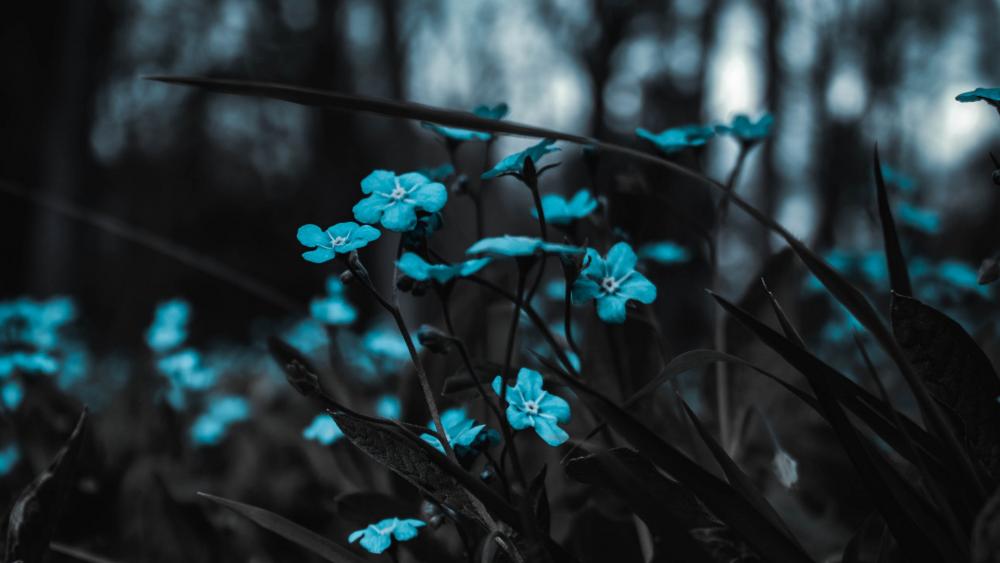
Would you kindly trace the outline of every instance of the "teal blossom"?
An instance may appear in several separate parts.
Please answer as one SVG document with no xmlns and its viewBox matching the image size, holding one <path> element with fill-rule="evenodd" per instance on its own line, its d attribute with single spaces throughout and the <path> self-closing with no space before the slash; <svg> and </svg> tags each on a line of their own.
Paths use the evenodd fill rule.
<svg viewBox="0 0 1000 563">
<path fill-rule="evenodd" d="M 762 140 L 766 138 L 770 135 L 773 125 L 774 119 L 770 113 L 766 113 L 756 121 L 751 120 L 748 116 L 741 114 L 736 115 L 733 119 L 730 125 L 719 125 L 715 127 L 715 131 L 721 135 L 729 135 L 743 143 L 754 143 Z"/>
<path fill-rule="evenodd" d="M 457 143 L 468 141 L 490 141 L 493 137 L 491 133 L 464 129 L 460 128 L 444 126 L 428 122 L 421 122 L 422 126 L 440 135 L 445 141 Z M 492 107 L 483 105 L 477 106 L 472 112 L 479 117 L 490 119 L 499 120 L 506 116 L 508 112 L 508 108 L 507 104 L 502 103 Z"/>
<path fill-rule="evenodd" d="M 550 243 L 538 238 L 522 236 L 503 235 L 499 237 L 492 237 L 481 239 L 466 250 L 466 254 L 486 254 L 504 257 L 521 257 L 530 256 L 540 253 L 544 253 L 560 255 L 579 254 L 583 252 L 581 248 L 564 244 Z"/>
<path fill-rule="evenodd" d="M 606 323 L 623 323 L 626 318 L 626 303 L 632 299 L 648 305 L 655 300 L 657 293 L 656 287 L 643 275 L 635 270 L 637 255 L 626 242 L 619 242 L 613 246 L 603 259 L 595 249 L 587 249 L 586 266 L 577 280 L 573 284 L 571 296 L 575 304 L 582 304 L 596 299 L 598 316 Z"/>
<path fill-rule="evenodd" d="M 397 232 L 407 232 L 417 226 L 417 210 L 435 214 L 443 208 L 447 200 L 447 190 L 443 184 L 431 181 L 423 174 L 412 172 L 397 176 L 394 172 L 385 170 L 375 170 L 361 181 L 362 192 L 369 195 L 353 207 L 354 218 L 362 223 L 372 224 L 379 223 L 387 229 Z"/>
<path fill-rule="evenodd" d="M 881 164 L 881 171 L 884 182 L 888 185 L 893 185 L 897 187 L 902 191 L 907 192 L 912 192 L 916 186 L 913 178 L 894 168 L 885 164 Z"/>
<path fill-rule="evenodd" d="M 243 397 L 231 396 L 212 397 L 206 411 L 196 419 L 191 428 L 191 439 L 196 446 L 213 445 L 219 444 L 225 436 L 229 426 L 236 422 L 248 419 L 250 414 L 250 405 Z"/>
<path fill-rule="evenodd" d="M 20 460 L 21 458 L 20 450 L 16 444 L 10 443 L 2 448 L 0 451 L 0 476 L 4 476 L 11 472 Z"/>
<path fill-rule="evenodd" d="M 525 367 L 518 371 L 516 386 L 507 386 L 506 399 L 507 403 L 506 416 L 512 428 L 518 430 L 533 428 L 540 438 L 551 446 L 558 446 L 567 441 L 570 436 L 557 424 L 569 422 L 571 415 L 570 407 L 567 401 L 544 390 L 542 375 L 538 372 Z M 501 394 L 502 377 L 498 375 L 492 383 L 492 388 L 497 395 Z"/>
<path fill-rule="evenodd" d="M 431 264 L 415 253 L 407 252 L 402 255 L 397 263 L 399 270 L 405 275 L 418 281 L 426 281 L 431 280 L 443 284 L 457 277 L 464 277 L 476 273 L 490 262 L 491 258 L 479 258 L 453 264 Z"/>
<path fill-rule="evenodd" d="M 465 458 L 476 455 L 486 445 L 491 442 L 491 433 L 485 424 L 477 424 L 475 420 L 468 417 L 464 408 L 452 408 L 441 413 L 441 421 L 445 429 L 444 433 L 445 437 L 456 453 L 459 458 Z M 438 437 L 425 432 L 420 437 L 443 454 L 445 453 L 443 446 Z M 437 428 L 432 420 L 427 426 L 433 431 L 437 432 Z"/>
<path fill-rule="evenodd" d="M 4 382 L 0 389 L 0 401 L 7 410 L 16 410 L 20 405 L 24 397 L 24 390 L 19 381 L 11 380 Z"/>
<path fill-rule="evenodd" d="M 638 253 L 639 258 L 645 260 L 665 265 L 681 263 L 689 261 L 691 257 L 690 253 L 687 249 L 680 245 L 671 241 L 659 241 L 645 244 L 639 248 Z"/>
<path fill-rule="evenodd" d="M 374 554 L 380 554 L 389 548 L 393 539 L 399 542 L 411 540 L 417 536 L 419 528 L 426 525 L 423 521 L 416 519 L 402 519 L 394 517 L 382 520 L 377 523 L 371 524 L 363 529 L 352 532 L 347 539 L 352 543 L 360 539 L 360 545 L 366 550 Z"/>
<path fill-rule="evenodd" d="M 597 208 L 598 203 L 587 189 L 581 189 L 569 200 L 558 194 L 547 194 L 541 197 L 542 208 L 547 222 L 553 225 L 568 225 L 576 220 L 584 218 Z M 537 218 L 537 209 L 532 209 L 532 215 Z"/>
<path fill-rule="evenodd" d="M 991 105 L 998 107 L 1000 110 L 1000 88 L 987 88 L 979 87 L 971 91 L 964 92 L 956 96 L 956 100 L 964 103 L 969 102 L 984 101 Z"/>
<path fill-rule="evenodd" d="M 450 163 L 445 163 L 436 167 L 430 168 L 422 168 L 417 170 L 416 172 L 421 174 L 433 182 L 442 182 L 451 176 L 455 174 L 455 167 Z"/>
<path fill-rule="evenodd" d="M 900 223 L 919 231 L 930 234 L 937 233 L 940 229 L 941 220 L 939 214 L 934 210 L 919 208 L 907 202 L 901 202 L 897 208 L 897 215 Z"/>
<path fill-rule="evenodd" d="M 172 299 L 157 305 L 153 321 L 146 333 L 146 342 L 155 353 L 163 353 L 183 344 L 187 337 L 187 326 L 190 315 L 190 305 L 182 299 Z"/>
<path fill-rule="evenodd" d="M 715 131 L 711 126 L 691 125 L 677 127 L 668 129 L 656 134 L 644 128 L 638 128 L 635 133 L 640 137 L 650 141 L 665 154 L 673 154 L 687 148 L 702 146 L 715 135 Z"/>
<path fill-rule="evenodd" d="M 186 393 L 190 391 L 206 391 L 216 384 L 218 376 L 217 370 L 205 364 L 200 353 L 193 349 L 188 348 L 170 354 L 161 358 L 157 362 L 157 369 L 169 380 L 169 387 L 166 397 L 167 401 L 175 408 L 179 409 L 184 407 L 186 400 Z"/>
<path fill-rule="evenodd" d="M 323 445 L 330 445 L 341 439 L 344 435 L 340 428 L 330 415 L 326 414 L 318 414 L 312 421 L 308 427 L 304 429 L 302 435 L 307 440 L 315 441 Z"/>
<path fill-rule="evenodd" d="M 378 416 L 386 419 L 397 420 L 401 417 L 402 411 L 402 406 L 398 397 L 387 394 L 379 397 L 376 402 L 375 407 L 375 411 Z"/>
<path fill-rule="evenodd" d="M 368 225 L 359 225 L 354 222 L 343 222 L 332 226 L 324 231 L 316 225 L 310 224 L 303 225 L 298 229 L 297 238 L 302 245 L 313 249 L 302 254 L 303 259 L 315 263 L 323 263 L 332 259 L 338 254 L 345 254 L 363 247 L 380 237 L 381 233 L 375 228 Z"/>
<path fill-rule="evenodd" d="M 357 311 L 344 295 L 344 285 L 339 276 L 329 276 L 326 282 L 327 295 L 313 299 L 310 303 L 310 311 L 313 318 L 328 325 L 339 326 L 352 324 L 357 316 Z"/>
<path fill-rule="evenodd" d="M 492 169 L 482 174 L 482 179 L 490 179 L 506 175 L 512 175 L 519 176 L 523 175 L 525 161 L 529 158 L 537 165 L 544 155 L 553 152 L 559 151 L 559 147 L 553 146 L 556 140 L 550 139 L 544 139 L 538 143 L 519 152 L 509 155 L 496 164 Z"/>
</svg>

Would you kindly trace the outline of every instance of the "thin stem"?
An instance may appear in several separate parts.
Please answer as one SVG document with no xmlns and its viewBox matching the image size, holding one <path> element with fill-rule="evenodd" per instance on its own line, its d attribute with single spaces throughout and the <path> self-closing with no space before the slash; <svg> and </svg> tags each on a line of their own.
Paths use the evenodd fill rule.
<svg viewBox="0 0 1000 563">
<path fill-rule="evenodd" d="M 478 377 L 474 368 L 467 348 L 462 340 L 456 336 L 456 332 L 453 325 L 450 309 L 449 298 L 439 292 L 438 296 L 442 307 L 445 324 L 449 334 L 459 351 L 460 356 L 476 388 L 484 402 L 497 419 L 498 424 L 502 426 L 508 423 L 497 406 L 490 398 Z"/>
<path fill-rule="evenodd" d="M 542 240 L 549 241 L 547 225 L 541 200 L 537 182 L 537 177 L 531 182 L 525 182 L 532 194 L 537 214 Z M 548 256 L 544 254 L 536 277 L 524 301 L 530 303 L 537 291 L 545 274 Z"/>
<path fill-rule="evenodd" d="M 579 358 L 581 358 L 581 354 L 574 341 L 572 333 L 572 322 L 571 317 L 572 309 L 571 296 L 572 284 L 567 276 L 565 281 L 564 304 L 564 331 L 567 343 L 571 351 Z"/>
</svg>

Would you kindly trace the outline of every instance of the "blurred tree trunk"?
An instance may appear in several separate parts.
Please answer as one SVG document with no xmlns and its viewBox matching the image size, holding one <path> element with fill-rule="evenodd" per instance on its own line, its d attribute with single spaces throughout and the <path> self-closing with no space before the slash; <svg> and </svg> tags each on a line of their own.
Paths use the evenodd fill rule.
<svg viewBox="0 0 1000 563">
<path fill-rule="evenodd" d="M 766 109 L 774 115 L 776 120 L 780 119 L 781 101 L 780 93 L 785 81 L 779 49 L 779 45 L 782 32 L 783 16 L 780 0 L 762 0 L 762 9 L 766 20 L 765 41 L 765 60 L 767 80 L 765 96 Z M 777 201 L 783 189 L 776 168 L 776 156 L 774 134 L 772 138 L 761 147 L 762 151 L 761 159 L 762 171 L 761 209 L 769 217 L 776 217 Z M 761 228 L 761 239 L 760 243 L 761 255 L 767 258 L 771 253 L 771 235 L 769 229 Z"/>
</svg>

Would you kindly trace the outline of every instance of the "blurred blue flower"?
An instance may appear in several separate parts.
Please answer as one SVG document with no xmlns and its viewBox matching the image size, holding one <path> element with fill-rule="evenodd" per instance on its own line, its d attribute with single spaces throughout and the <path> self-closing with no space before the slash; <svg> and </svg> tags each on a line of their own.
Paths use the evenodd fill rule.
<svg viewBox="0 0 1000 563">
<path fill-rule="evenodd" d="M 880 168 L 882 173 L 883 179 L 886 185 L 891 185 L 895 186 L 904 192 L 912 192 L 915 187 L 915 181 L 911 177 L 896 169 L 883 163 Z"/>
<path fill-rule="evenodd" d="M 211 397 L 208 407 L 205 412 L 196 419 L 191 428 L 191 439 L 196 446 L 215 445 L 220 443 L 225 436 L 229 426 L 236 422 L 248 419 L 250 414 L 250 407 L 248 402 L 242 397 L 231 395 Z"/>
<path fill-rule="evenodd" d="M 452 408 L 441 413 L 441 422 L 445 429 L 443 433 L 459 458 L 463 458 L 476 455 L 484 447 L 488 446 L 492 442 L 490 433 L 485 424 L 476 424 L 476 421 L 468 417 L 464 408 Z M 437 436 L 425 433 L 420 437 L 443 454 L 445 453 L 443 446 Z M 427 426 L 433 431 L 437 431 L 436 426 L 432 420 Z"/>
<path fill-rule="evenodd" d="M 217 371 L 213 368 L 204 364 L 201 354 L 195 350 L 188 348 L 170 354 L 161 358 L 157 362 L 157 368 L 168 380 L 170 384 L 166 397 L 168 402 L 175 408 L 180 409 L 185 407 L 187 391 L 206 391 L 215 385 L 218 375 Z"/>
<path fill-rule="evenodd" d="M 538 372 L 525 367 L 518 371 L 516 386 L 507 386 L 506 400 L 508 404 L 506 415 L 512 429 L 520 430 L 532 427 L 542 440 L 551 446 L 557 446 L 568 440 L 569 435 L 556 424 L 569 422 L 571 415 L 570 406 L 565 400 L 544 390 L 542 375 Z M 502 377 L 497 375 L 491 385 L 497 395 L 501 394 Z"/>
<path fill-rule="evenodd" d="M 407 252 L 401 256 L 397 263 L 399 270 L 405 275 L 418 281 L 425 281 L 432 280 L 443 284 L 457 277 L 464 277 L 476 273 L 490 262 L 490 258 L 474 259 L 454 264 L 431 264 L 415 253 Z"/>
<path fill-rule="evenodd" d="M 4 382 L 0 390 L 0 401 L 7 410 L 16 410 L 20 405 L 24 396 L 24 391 L 22 385 L 17 381 L 12 380 Z"/>
<path fill-rule="evenodd" d="M 989 296 L 989 291 L 988 286 L 982 286 L 978 284 L 978 270 L 968 264 L 955 260 L 946 260 L 939 263 L 937 267 L 937 273 L 940 278 L 946 282 L 958 288 L 963 290 L 976 292 L 984 296 Z"/>
<path fill-rule="evenodd" d="M 344 285 L 339 276 L 329 276 L 326 282 L 327 296 L 313 299 L 310 303 L 310 310 L 312 318 L 329 325 L 338 326 L 351 324 L 357 318 L 357 312 L 344 295 Z"/>
<path fill-rule="evenodd" d="M 407 173 L 397 176 L 394 172 L 385 170 L 375 170 L 361 181 L 362 192 L 370 195 L 353 206 L 354 217 L 360 222 L 371 224 L 379 223 L 388 230 L 399 232 L 406 232 L 417 226 L 417 210 L 433 213 L 441 210 L 447 202 L 447 190 L 443 184 L 430 181 L 425 175 L 415 172 Z"/>
<path fill-rule="evenodd" d="M 455 142 L 474 141 L 488 141 L 492 139 L 492 134 L 487 132 L 483 132 L 439 125 L 426 121 L 421 123 L 422 126 L 436 133 L 446 140 Z M 483 105 L 477 106 L 473 111 L 474 114 L 480 117 L 497 120 L 506 116 L 508 112 L 508 106 L 503 103 L 492 107 Z"/>
<path fill-rule="evenodd" d="M 575 304 L 583 304 L 596 299 L 598 316 L 604 321 L 610 323 L 624 323 L 626 316 L 626 302 L 632 299 L 648 305 L 655 300 L 657 293 L 656 287 L 643 275 L 635 270 L 637 256 L 627 243 L 619 242 L 612 247 L 605 258 L 601 257 L 597 251 L 591 248 L 587 249 L 586 266 L 577 280 L 573 284 L 571 296 Z"/>
<path fill-rule="evenodd" d="M 688 250 L 682 246 L 672 241 L 659 241 L 645 244 L 639 248 L 638 253 L 639 258 L 657 263 L 666 265 L 686 262 L 690 260 L 691 256 Z"/>
<path fill-rule="evenodd" d="M 323 325 L 315 320 L 310 318 L 298 322 L 282 333 L 282 338 L 297 349 L 307 354 L 315 352 L 325 346 L 329 343 L 329 336 Z"/>
<path fill-rule="evenodd" d="M 540 252 L 554 254 L 579 254 L 583 252 L 582 248 L 562 244 L 550 243 L 538 238 L 519 236 L 504 235 L 499 237 L 491 237 L 480 240 L 467 249 L 466 254 L 488 254 L 505 257 L 519 257 L 530 256 Z"/>
<path fill-rule="evenodd" d="M 332 259 L 338 254 L 345 254 L 363 247 L 380 237 L 381 233 L 375 228 L 368 225 L 359 225 L 354 222 L 343 222 L 332 226 L 324 231 L 316 225 L 310 224 L 303 225 L 298 229 L 297 238 L 302 245 L 313 249 L 302 254 L 303 259 L 315 263 L 323 263 Z"/>
<path fill-rule="evenodd" d="M 987 88 L 979 87 L 974 90 L 962 93 L 956 96 L 956 100 L 960 102 L 968 102 L 985 101 L 990 104 L 996 106 L 1000 106 L 1000 88 Z"/>
<path fill-rule="evenodd" d="M 364 529 L 353 532 L 348 537 L 350 544 L 360 539 L 360 545 L 366 550 L 374 554 L 382 554 L 391 544 L 392 538 L 399 542 L 411 540 L 418 535 L 418 528 L 425 526 L 423 521 L 415 519 L 388 518 L 377 523 L 371 524 Z"/>
<path fill-rule="evenodd" d="M 182 345 L 188 336 L 187 327 L 190 315 L 190 305 L 182 299 L 172 299 L 158 304 L 155 311 L 153 321 L 146 333 L 146 342 L 155 353 L 162 353 Z"/>
<path fill-rule="evenodd" d="M 450 163 L 445 163 L 436 167 L 430 168 L 422 168 L 417 170 L 416 172 L 425 176 L 429 180 L 433 182 L 442 182 L 446 179 L 455 174 L 455 167 Z"/>
<path fill-rule="evenodd" d="M 919 208 L 907 202 L 901 202 L 897 208 L 897 215 L 900 223 L 916 230 L 930 234 L 939 232 L 941 224 L 939 213 L 933 210 Z"/>
<path fill-rule="evenodd" d="M 307 440 L 312 440 L 324 445 L 330 445 L 341 439 L 344 435 L 340 428 L 331 416 L 324 413 L 316 416 L 307 428 L 303 430 L 303 437 Z"/>
<path fill-rule="evenodd" d="M 770 135 L 773 126 L 774 118 L 770 113 L 766 113 L 755 122 L 745 115 L 739 114 L 734 117 L 730 125 L 719 125 L 715 127 L 715 131 L 721 135 L 729 135 L 744 143 L 752 143 L 760 141 L 766 138 Z"/>
<path fill-rule="evenodd" d="M 547 222 L 554 225 L 568 225 L 587 216 L 597 208 L 598 203 L 587 189 L 581 189 L 569 200 L 558 194 L 547 194 L 541 197 L 542 208 Z M 532 215 L 537 218 L 537 210 L 533 208 Z"/>
<path fill-rule="evenodd" d="M 554 301 L 560 302 L 564 301 L 566 292 L 566 284 L 564 279 L 552 279 L 545 284 L 543 290 L 543 294 L 545 297 Z"/>
<path fill-rule="evenodd" d="M 11 443 L 0 449 L 0 477 L 10 473 L 20 460 L 20 451 L 17 445 L 13 443 Z"/>
<path fill-rule="evenodd" d="M 558 147 L 554 146 L 555 140 L 551 139 L 544 139 L 538 143 L 519 152 L 509 155 L 496 164 L 492 169 L 482 174 L 482 179 L 490 179 L 505 175 L 514 175 L 519 176 L 523 174 L 523 169 L 526 159 L 530 157 L 536 166 L 545 154 L 561 150 Z"/>
<path fill-rule="evenodd" d="M 386 419 L 395 420 L 400 419 L 402 412 L 402 406 L 399 399 L 394 395 L 387 395 L 379 396 L 376 402 L 375 411 L 378 416 Z"/>
<path fill-rule="evenodd" d="M 57 297 L 47 300 L 39 301 L 24 297 L 0 303 L 0 378 L 5 378 L 15 372 L 52 374 L 59 370 L 60 364 L 55 353 L 61 344 L 60 329 L 75 318 L 76 310 L 72 300 L 65 297 Z"/>
<path fill-rule="evenodd" d="M 648 140 L 665 154 L 673 154 L 687 148 L 702 146 L 715 135 L 715 131 L 712 127 L 697 125 L 688 125 L 667 129 L 657 134 L 643 128 L 638 128 L 635 133 L 640 137 Z"/>
<path fill-rule="evenodd" d="M 56 373 L 59 368 L 59 364 L 56 359 L 47 353 L 39 352 L 31 352 L 15 351 L 13 352 L 0 354 L 0 379 L 7 377 L 16 371 L 27 373 L 41 373 L 50 375 Z"/>
</svg>

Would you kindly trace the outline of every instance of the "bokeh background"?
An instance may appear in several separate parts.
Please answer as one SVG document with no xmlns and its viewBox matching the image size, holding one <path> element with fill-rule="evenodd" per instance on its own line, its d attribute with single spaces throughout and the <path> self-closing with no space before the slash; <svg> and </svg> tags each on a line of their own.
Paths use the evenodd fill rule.
<svg viewBox="0 0 1000 563">
<path fill-rule="evenodd" d="M 91 488 L 80 492 L 65 535 L 111 556 L 149 560 L 202 560 L 222 550 L 199 526 L 164 527 L 150 512 L 182 511 L 176 520 L 206 518 L 189 494 L 204 484 L 256 499 L 317 528 L 330 527 L 329 503 L 310 506 L 292 499 L 337 489 L 332 461 L 294 441 L 311 415 L 286 394 L 274 367 L 259 359 L 265 335 L 293 332 L 331 271 L 302 262 L 294 233 L 299 224 L 346 221 L 364 175 L 377 168 L 405 171 L 445 164 L 449 154 L 435 137 L 416 123 L 197 91 L 143 80 L 143 75 L 168 73 L 271 81 L 467 109 L 479 104 L 509 103 L 509 119 L 649 149 L 633 133 L 693 123 L 725 123 L 738 113 L 775 115 L 773 138 L 750 155 L 737 191 L 863 282 L 878 285 L 885 273 L 871 256 L 881 248 L 873 212 L 871 151 L 877 141 L 883 161 L 904 177 L 893 183 L 896 195 L 914 212 L 904 224 L 907 253 L 920 259 L 928 298 L 944 304 L 981 342 L 996 343 L 996 293 L 969 280 L 981 260 L 999 251 L 1000 191 L 990 181 L 989 150 L 1000 151 L 998 113 L 984 104 L 956 104 L 955 94 L 1000 81 L 1000 2 L 991 0 L 918 1 L 734 0 L 625 1 L 621 0 L 98 0 L 50 3 L 10 2 L 0 9 L 0 178 L 8 187 L 0 192 L 0 298 L 70 296 L 76 304 L 71 333 L 81 349 L 81 378 L 104 377 L 111 387 L 89 386 L 85 399 L 97 409 L 157 412 L 151 431 L 118 428 L 95 439 Z M 614 222 L 635 240 L 671 239 L 692 250 L 690 262 L 655 271 L 661 293 L 657 305 L 671 354 L 710 345 L 713 310 L 702 289 L 712 284 L 703 245 L 691 223 L 711 229 L 711 195 L 695 185 L 612 156 L 590 170 L 577 147 L 563 144 L 562 165 L 547 176 L 543 189 L 567 193 L 588 185 L 611 201 Z M 145 335 L 158 302 L 182 297 L 193 309 L 191 341 L 230 359 L 232 370 L 268 372 L 232 385 L 267 409 L 266 424 L 214 453 L 169 454 L 152 444 L 172 427 L 160 403 L 121 405 L 109 388 L 142 395 L 150 362 Z M 720 238 L 721 293 L 742 296 L 781 245 L 739 212 L 732 212 Z M 850 496 L 850 483 L 829 483 L 822 481 L 781 506 L 810 515 L 800 525 L 816 525 L 814 551 L 826 554 L 865 514 L 863 498 L 833 502 L 822 494 Z M 37 439 L 2 486 L 8 500 L 50 456 L 72 420 L 70 407 L 52 403 L 14 420 L 4 435 Z M 794 280 L 782 285 L 790 311 L 835 360 L 846 329 L 843 314 Z M 487 231 L 533 234 L 529 193 L 504 181 L 487 193 Z M 724 179 L 737 154 L 737 145 L 723 138 L 677 161 Z M 459 169 L 471 174 L 532 141 L 504 136 L 488 148 L 473 143 L 459 149 Z M 447 210 L 445 252 L 457 256 L 474 238 L 471 204 L 458 198 Z M 392 248 L 385 244 L 366 259 L 388 287 Z M 663 189 L 663 208 L 647 206 L 629 194 L 637 183 Z M 155 481 L 165 487 L 140 506 L 128 502 L 129 487 L 147 492 Z M 285 561 L 274 539 L 254 536 L 251 546 Z M 143 231 L 141 244 L 114 234 L 118 223 Z M 48 416 L 53 427 L 37 437 L 24 425 Z M 163 240 L 183 249 L 185 260 L 163 254 Z M 233 275 L 265 289 L 253 293 L 231 283 Z M 50 209 L 68 204 L 84 221 Z M 373 314 L 371 303 L 356 301 L 364 316 Z M 408 314 L 420 315 L 423 305 L 409 303 Z M 141 538 L 164 533 L 151 545 Z M 268 460 L 257 445 L 267 440 Z"/>
</svg>

